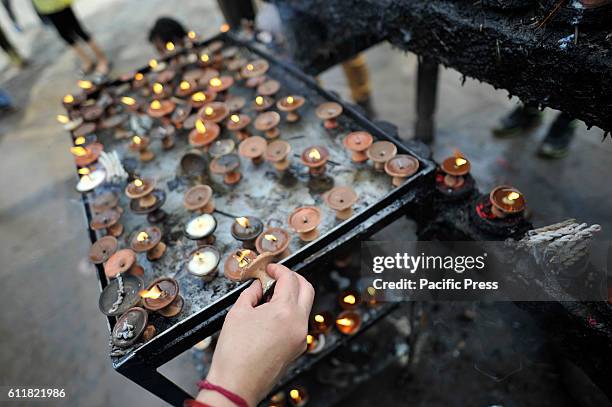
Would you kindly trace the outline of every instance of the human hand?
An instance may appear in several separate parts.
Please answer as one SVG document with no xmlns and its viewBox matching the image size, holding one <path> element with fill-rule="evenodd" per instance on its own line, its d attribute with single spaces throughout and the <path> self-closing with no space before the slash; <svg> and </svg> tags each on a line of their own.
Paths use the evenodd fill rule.
<svg viewBox="0 0 612 407">
<path fill-rule="evenodd" d="M 279 379 L 289 364 L 305 351 L 308 320 L 314 298 L 314 290 L 311 284 L 302 276 L 281 265 L 270 263 L 265 271 L 277 281 L 270 302 L 257 306 L 263 295 L 261 283 L 256 279 L 240 296 L 226 317 L 214 354 L 207 380 L 244 398 L 250 406 L 254 406 L 261 401 Z M 230 401 L 215 392 L 201 391 L 196 400 L 216 406 L 233 405 Z"/>
</svg>

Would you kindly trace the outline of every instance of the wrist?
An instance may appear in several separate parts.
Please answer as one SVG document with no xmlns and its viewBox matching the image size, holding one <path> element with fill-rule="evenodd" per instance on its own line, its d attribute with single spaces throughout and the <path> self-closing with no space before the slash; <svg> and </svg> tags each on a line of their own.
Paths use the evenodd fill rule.
<svg viewBox="0 0 612 407">
<path fill-rule="evenodd" d="M 219 386 L 240 397 L 251 407 L 256 406 L 259 402 L 254 384 L 246 380 L 241 380 L 238 375 L 223 375 L 215 369 L 211 367 L 211 369 L 207 375 L 206 380 L 214 385 Z M 229 402 L 231 406 L 235 407 L 235 403 Z M 226 397 L 225 400 L 229 401 Z M 225 396 L 219 395 L 223 397 Z"/>
</svg>

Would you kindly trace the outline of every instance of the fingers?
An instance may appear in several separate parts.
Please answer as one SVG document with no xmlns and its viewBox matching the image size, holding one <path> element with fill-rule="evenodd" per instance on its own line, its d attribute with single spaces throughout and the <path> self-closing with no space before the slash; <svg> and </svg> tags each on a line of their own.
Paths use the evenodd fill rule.
<svg viewBox="0 0 612 407">
<path fill-rule="evenodd" d="M 272 297 L 271 302 L 276 301 L 297 301 L 299 290 L 299 281 L 296 273 L 295 273 L 286 267 L 278 264 L 269 264 L 266 269 L 267 273 L 276 280 L 273 297 Z"/>
<path fill-rule="evenodd" d="M 263 292 L 262 287 L 260 281 L 257 279 L 252 282 L 252 284 L 241 293 L 236 303 L 237 306 L 255 307 L 261 300 L 263 296 Z"/>
<path fill-rule="evenodd" d="M 311 283 L 306 280 L 303 276 L 297 275 L 299 283 L 298 305 L 304 310 L 307 315 L 309 315 L 311 310 L 315 295 L 315 291 Z"/>
</svg>

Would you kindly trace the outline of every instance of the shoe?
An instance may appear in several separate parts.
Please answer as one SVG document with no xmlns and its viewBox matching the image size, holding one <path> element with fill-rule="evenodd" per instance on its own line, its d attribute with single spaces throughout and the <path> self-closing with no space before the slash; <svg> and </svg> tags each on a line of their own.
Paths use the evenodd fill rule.
<svg viewBox="0 0 612 407">
<path fill-rule="evenodd" d="M 538 150 L 538 155 L 544 158 L 557 159 L 565 157 L 569 151 L 569 146 L 575 135 L 575 124 L 571 122 L 559 125 L 555 122 L 550 128 L 548 133 L 541 143 Z"/>
<path fill-rule="evenodd" d="M 508 137 L 517 135 L 525 132 L 539 125 L 542 120 L 542 113 L 537 108 L 520 105 L 506 116 L 501 119 L 499 126 L 492 129 L 493 135 L 497 137 Z"/>
</svg>

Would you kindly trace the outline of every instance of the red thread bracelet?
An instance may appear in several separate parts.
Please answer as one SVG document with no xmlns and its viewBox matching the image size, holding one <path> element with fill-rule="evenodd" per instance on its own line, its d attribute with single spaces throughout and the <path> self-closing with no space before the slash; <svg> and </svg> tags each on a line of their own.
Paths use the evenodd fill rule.
<svg viewBox="0 0 612 407">
<path fill-rule="evenodd" d="M 233 403 L 238 407 L 249 407 L 249 405 L 243 398 L 236 394 L 220 386 L 216 385 L 212 383 L 207 380 L 203 380 L 198 383 L 198 387 L 203 390 L 210 390 L 219 393 Z M 184 403 L 186 407 L 210 407 L 203 403 L 193 400 L 188 400 Z"/>
</svg>

